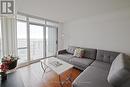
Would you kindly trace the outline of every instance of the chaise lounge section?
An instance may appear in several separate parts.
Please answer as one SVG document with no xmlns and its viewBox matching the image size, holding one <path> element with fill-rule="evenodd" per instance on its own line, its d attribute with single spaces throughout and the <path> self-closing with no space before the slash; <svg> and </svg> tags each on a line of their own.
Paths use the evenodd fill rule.
<svg viewBox="0 0 130 87">
<path fill-rule="evenodd" d="M 77 68 L 81 70 L 82 70 L 86 69 L 89 65 L 93 63 L 96 58 L 96 54 L 97 50 L 96 49 L 84 48 L 83 48 L 85 52 L 84 57 L 85 58 L 80 58 L 73 56 L 74 52 L 76 48 L 78 48 L 80 47 L 70 46 L 69 45 L 68 49 L 63 50 L 59 51 L 57 57 L 60 59 L 72 64 Z"/>
<path fill-rule="evenodd" d="M 72 86 L 75 87 L 129 87 L 130 85 L 130 59 L 125 57 L 123 56 L 125 55 L 119 52 L 115 52 L 102 50 L 96 49 L 86 48 L 82 48 L 85 50 L 85 54 L 84 58 L 80 58 L 76 57 L 73 56 L 75 48 L 76 49 L 81 47 L 69 46 L 69 48 L 65 50 L 59 51 L 57 57 L 60 59 L 72 64 L 77 68 L 81 70 L 83 70 L 83 72 L 73 81 Z M 118 86 L 114 84 L 118 84 L 118 82 L 121 83 L 122 81 L 122 84 L 118 85 Z M 123 70 L 125 72 L 120 72 Z M 126 61 L 128 62 L 125 62 Z M 117 64 L 114 64 L 115 63 Z"/>
</svg>

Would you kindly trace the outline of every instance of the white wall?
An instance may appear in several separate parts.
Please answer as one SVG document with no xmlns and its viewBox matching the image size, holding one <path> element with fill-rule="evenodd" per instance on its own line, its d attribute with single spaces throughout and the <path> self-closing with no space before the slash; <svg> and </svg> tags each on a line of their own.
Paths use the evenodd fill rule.
<svg viewBox="0 0 130 87">
<path fill-rule="evenodd" d="M 81 18 L 70 22 L 65 23 L 64 26 L 64 48 L 65 48 L 69 45 L 81 46 L 82 47 L 97 48 L 106 50 L 117 51 L 118 51 L 126 53 L 130 55 L 130 7 L 126 7 L 128 8 L 125 8 L 113 11 L 106 13 L 102 14 L 104 13 L 94 16 Z"/>
</svg>

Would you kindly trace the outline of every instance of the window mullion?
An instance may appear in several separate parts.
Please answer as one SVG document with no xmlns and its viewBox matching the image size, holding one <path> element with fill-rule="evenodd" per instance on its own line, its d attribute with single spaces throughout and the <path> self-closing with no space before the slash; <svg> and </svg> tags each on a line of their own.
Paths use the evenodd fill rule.
<svg viewBox="0 0 130 87">
<path fill-rule="evenodd" d="M 29 18 L 27 16 L 27 57 L 28 61 L 31 61 L 30 52 L 30 27 Z"/>
<path fill-rule="evenodd" d="M 43 26 L 43 46 L 44 44 L 43 48 L 44 52 L 44 57 L 46 57 L 46 28 L 47 27 Z"/>
</svg>

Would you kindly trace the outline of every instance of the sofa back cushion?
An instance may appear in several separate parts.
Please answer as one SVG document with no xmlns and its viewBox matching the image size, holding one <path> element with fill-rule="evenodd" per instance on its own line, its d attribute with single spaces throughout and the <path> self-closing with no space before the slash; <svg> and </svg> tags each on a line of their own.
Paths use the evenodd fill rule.
<svg viewBox="0 0 130 87">
<path fill-rule="evenodd" d="M 69 47 L 65 50 L 69 53 L 72 54 L 74 54 L 75 49 L 79 47 L 73 46 L 67 46 Z"/>
<path fill-rule="evenodd" d="M 117 52 L 108 51 L 102 50 L 97 50 L 96 60 L 104 62 L 109 63 L 111 64 L 116 57 L 117 57 L 119 53 Z"/>
<path fill-rule="evenodd" d="M 109 72 L 108 77 L 107 79 L 109 83 L 115 87 L 122 87 L 120 86 L 124 87 L 128 87 L 128 83 L 130 85 L 128 81 L 130 81 L 130 58 L 126 57 L 124 56 L 126 55 L 120 54 L 120 56 L 119 54 L 113 62 Z"/>
<path fill-rule="evenodd" d="M 96 54 L 97 50 L 96 49 L 88 48 L 83 48 L 85 53 L 84 56 L 85 58 L 96 59 Z"/>
</svg>

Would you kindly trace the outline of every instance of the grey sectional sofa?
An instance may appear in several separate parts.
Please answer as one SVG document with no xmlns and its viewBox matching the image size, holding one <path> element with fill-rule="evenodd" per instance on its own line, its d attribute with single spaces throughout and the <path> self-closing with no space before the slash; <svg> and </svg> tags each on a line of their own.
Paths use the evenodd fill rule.
<svg viewBox="0 0 130 87">
<path fill-rule="evenodd" d="M 57 56 L 58 58 L 67 62 L 74 65 L 77 68 L 81 70 L 83 70 L 83 72 L 73 81 L 72 86 L 75 87 L 130 87 L 130 59 L 125 57 L 124 58 L 124 54 L 117 52 L 108 51 L 96 49 L 86 48 L 82 48 L 85 49 L 85 54 L 84 58 L 78 58 L 73 56 L 75 49 L 80 47 L 70 46 L 69 45 L 68 49 L 62 50 L 59 51 Z M 119 84 L 120 83 L 122 84 Z M 118 85 L 115 85 L 116 84 Z"/>
</svg>

